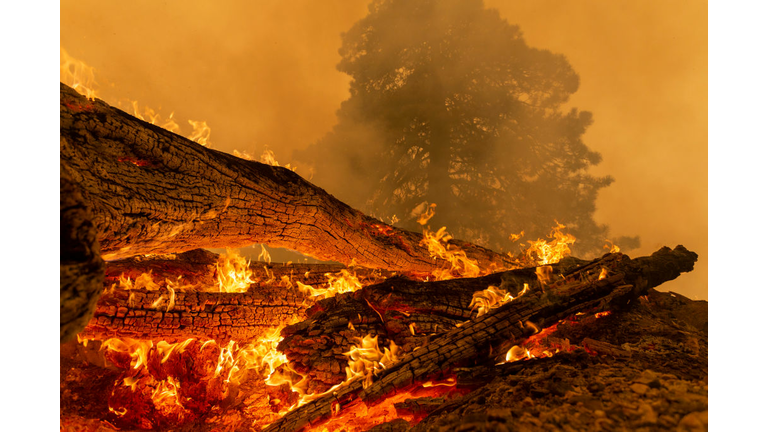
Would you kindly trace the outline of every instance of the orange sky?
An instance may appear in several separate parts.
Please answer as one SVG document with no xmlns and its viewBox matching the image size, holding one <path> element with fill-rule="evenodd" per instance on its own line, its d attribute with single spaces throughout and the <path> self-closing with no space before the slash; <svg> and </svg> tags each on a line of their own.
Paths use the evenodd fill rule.
<svg viewBox="0 0 768 432">
<path fill-rule="evenodd" d="M 317 140 L 335 125 L 335 111 L 348 95 L 348 77 L 336 71 L 341 33 L 366 14 L 368 0 L 276 0 L 211 2 L 198 0 L 110 2 L 99 0 L 62 0 L 61 5 L 61 44 L 70 54 L 94 67 L 104 100 L 131 99 L 183 121 L 183 132 L 190 131 L 185 119 L 207 120 L 215 148 L 225 151 L 239 150 L 259 154 L 269 145 L 281 163 L 290 162 L 291 152 Z M 594 174 L 611 174 L 617 181 L 599 195 L 596 220 L 611 225 L 611 236 L 640 235 L 643 246 L 630 255 L 647 255 L 661 246 L 683 244 L 700 255 L 696 270 L 662 287 L 694 298 L 707 299 L 707 2 L 702 0 L 486 0 L 486 6 L 498 8 L 503 18 L 520 26 L 529 44 L 566 55 L 581 79 L 581 87 L 571 100 L 573 106 L 593 112 L 595 123 L 588 129 L 584 142 L 604 156 Z"/>
</svg>

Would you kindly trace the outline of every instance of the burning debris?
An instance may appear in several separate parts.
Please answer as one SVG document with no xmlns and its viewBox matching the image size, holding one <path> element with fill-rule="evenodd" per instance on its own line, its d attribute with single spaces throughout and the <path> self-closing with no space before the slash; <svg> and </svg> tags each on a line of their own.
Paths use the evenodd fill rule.
<svg viewBox="0 0 768 432">
<path fill-rule="evenodd" d="M 568 257 L 574 238 L 557 222 L 549 240 L 535 240 L 517 256 L 501 254 L 451 238 L 445 227 L 433 232 L 426 224 L 436 208 L 430 205 L 421 220 L 422 235 L 396 228 L 355 211 L 287 169 L 244 160 L 204 148 L 167 131 L 142 122 L 99 101 L 86 99 L 62 84 L 62 182 L 69 196 L 79 197 L 88 211 L 72 216 L 62 210 L 62 229 L 92 254 L 77 254 L 62 246 L 62 342 L 77 333 L 78 341 L 62 344 L 62 429 L 164 429 L 297 431 L 302 429 L 363 431 L 378 427 L 393 430 L 514 423 L 533 430 L 546 424 L 562 425 L 566 416 L 578 416 L 571 424 L 587 429 L 600 425 L 690 425 L 707 421 L 700 395 L 706 392 L 706 327 L 675 327 L 661 311 L 670 304 L 652 308 L 670 299 L 651 289 L 692 269 L 697 255 L 680 246 L 633 260 L 615 250 L 591 262 Z M 265 250 L 257 263 L 229 251 L 220 256 L 194 248 L 241 245 L 260 242 L 292 248 L 351 265 L 274 265 Z M 649 400 L 630 406 L 620 377 L 637 381 L 628 390 Z M 645 319 L 656 333 L 632 334 L 628 327 L 634 319 Z M 577 367 L 603 368 L 599 380 L 568 372 Z M 685 385 L 681 403 L 651 404 L 651 398 L 671 397 Z M 641 374 L 629 379 L 615 359 L 630 361 Z M 70 288 L 84 280 L 100 288 L 91 293 Z M 154 183 L 173 185 L 165 195 L 150 194 Z M 691 356 L 700 370 L 681 367 L 681 356 Z M 179 175 L 196 179 L 194 188 L 177 179 Z M 501 393 L 515 395 L 513 403 L 505 403 Z M 662 352 L 670 362 L 654 366 Z M 604 399 L 608 389 L 621 397 Z M 546 402 L 535 410 L 534 398 Z M 104 265 L 100 253 L 113 260 Z M 489 400 L 494 409 L 480 409 Z"/>
</svg>

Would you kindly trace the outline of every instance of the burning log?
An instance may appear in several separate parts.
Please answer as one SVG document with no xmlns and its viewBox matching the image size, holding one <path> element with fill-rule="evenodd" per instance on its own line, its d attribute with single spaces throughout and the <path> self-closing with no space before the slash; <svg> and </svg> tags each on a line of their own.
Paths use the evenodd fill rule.
<svg viewBox="0 0 768 432">
<path fill-rule="evenodd" d="M 386 346 L 391 340 L 403 351 L 408 352 L 425 345 L 436 336 L 444 333 L 472 318 L 475 307 L 470 306 L 473 302 L 473 295 L 493 286 L 506 290 L 517 292 L 526 284 L 533 287 L 538 281 L 535 267 L 496 273 L 482 277 L 429 282 L 414 281 L 403 278 L 391 278 L 382 283 L 368 286 L 360 290 L 322 300 L 307 311 L 308 320 L 286 327 L 283 331 L 284 339 L 279 348 L 291 362 L 295 370 L 305 375 L 309 379 L 308 392 L 321 393 L 345 378 L 346 353 L 354 345 L 356 339 L 369 335 L 377 335 L 380 343 Z M 568 257 L 560 263 L 550 266 L 558 275 L 586 262 Z"/>
<path fill-rule="evenodd" d="M 94 216 L 93 220 L 104 257 L 113 259 L 148 253 L 175 253 L 203 247 L 237 247 L 260 243 L 297 250 L 320 259 L 397 271 L 429 273 L 448 264 L 442 260 L 434 259 L 420 243 L 422 235 L 390 226 L 349 207 L 288 169 L 246 160 L 202 146 L 166 130 L 140 120 L 99 100 L 89 100 L 61 83 L 60 102 L 62 172 L 66 172 L 81 188 Z M 508 257 L 475 245 L 454 241 L 485 270 L 512 264 Z"/>
<path fill-rule="evenodd" d="M 262 335 L 265 331 L 302 318 L 307 307 L 307 301 L 303 295 L 296 293 L 288 293 L 280 286 L 241 293 L 194 292 L 174 292 L 171 298 L 165 290 L 154 291 L 140 290 L 115 290 L 104 294 L 99 300 L 93 318 L 79 335 L 83 338 L 103 340 L 112 337 L 127 337 L 141 339 L 158 339 L 170 342 L 176 342 L 190 338 L 212 339 L 218 342 L 239 341 L 249 341 Z"/>
<path fill-rule="evenodd" d="M 225 270 L 218 267 L 224 257 L 204 250 L 194 250 L 189 252 L 146 257 L 140 256 L 110 262 L 106 264 L 105 292 L 98 301 L 92 319 L 80 334 L 81 338 L 102 340 L 112 337 L 124 337 L 144 339 L 160 339 L 170 342 L 179 342 L 190 337 L 214 340 L 218 342 L 247 342 L 262 335 L 264 331 L 301 320 L 314 301 L 298 288 L 299 284 L 319 286 L 328 281 L 328 275 L 346 270 L 347 266 L 332 264 L 304 264 L 292 265 L 261 263 L 249 263 L 251 281 L 242 292 L 218 292 L 217 285 Z M 354 268 L 354 281 L 363 286 L 384 280 L 391 272 L 358 268 Z M 155 289 L 124 289 L 117 287 L 131 278 L 136 281 L 150 277 Z"/>
<path fill-rule="evenodd" d="M 304 405 L 286 415 L 264 430 L 270 431 L 297 431 L 310 424 L 315 424 L 350 404 L 362 402 L 372 404 L 395 391 L 409 387 L 457 364 L 486 359 L 494 359 L 504 352 L 504 348 L 529 336 L 538 329 L 548 327 L 569 316 L 581 311 L 600 311 L 610 307 L 617 308 L 623 306 L 649 289 L 692 269 L 697 255 L 679 246 L 673 250 L 664 247 L 650 256 L 631 260 L 623 254 L 611 254 L 563 274 L 561 278 L 544 286 L 540 285 L 519 299 L 492 310 L 436 338 L 427 345 L 407 354 L 397 363 L 382 372 L 372 385 L 365 388 L 362 379 L 354 379 L 330 393 Z"/>
</svg>

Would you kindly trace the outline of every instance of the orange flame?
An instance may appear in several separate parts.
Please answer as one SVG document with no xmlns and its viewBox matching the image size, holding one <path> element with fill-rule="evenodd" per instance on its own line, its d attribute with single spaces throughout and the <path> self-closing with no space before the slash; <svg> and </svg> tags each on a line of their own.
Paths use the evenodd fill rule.
<svg viewBox="0 0 768 432">
<path fill-rule="evenodd" d="M 373 337 L 367 335 L 361 339 L 358 337 L 358 344 L 352 346 L 349 352 L 343 354 L 349 358 L 347 369 L 346 367 L 347 382 L 360 377 L 363 379 L 363 388 L 367 387 L 372 384 L 374 375 L 387 368 L 398 361 L 397 353 L 399 348 L 394 342 L 390 341 L 390 347 L 381 351 L 378 344 L 378 335 Z"/>
<path fill-rule="evenodd" d="M 63 47 L 60 47 L 60 81 L 69 86 L 81 94 L 92 100 L 97 96 L 95 88 L 96 84 L 94 68 L 81 61 L 70 56 Z"/>
<path fill-rule="evenodd" d="M 604 267 L 602 268 L 599 276 L 598 279 L 599 280 L 605 279 L 608 275 L 608 270 Z"/>
<path fill-rule="evenodd" d="M 603 247 L 604 249 L 608 249 L 610 254 L 611 253 L 619 253 L 621 249 L 610 240 L 606 239 L 606 243 Z"/>
<path fill-rule="evenodd" d="M 427 209 L 424 213 L 420 215 L 417 221 L 421 226 L 425 225 L 435 214 L 436 203 L 433 203 L 429 205 Z"/>
<path fill-rule="evenodd" d="M 345 268 L 334 274 L 326 273 L 325 275 L 329 282 L 324 287 L 318 288 L 296 281 L 300 290 L 308 296 L 312 297 L 316 300 L 332 297 L 341 293 L 352 292 L 361 289 L 363 286 L 355 273 L 351 273 Z"/>
<path fill-rule="evenodd" d="M 225 254 L 220 255 L 216 264 L 217 280 L 218 287 L 220 292 L 246 292 L 252 283 L 256 282 L 253 278 L 253 273 L 250 267 L 250 262 L 233 250 L 227 249 Z"/>
<path fill-rule="evenodd" d="M 515 296 L 512 295 L 504 290 L 494 286 L 489 286 L 486 290 L 475 292 L 469 306 L 473 311 L 476 307 L 478 311 L 478 317 L 485 314 L 491 310 L 499 307 L 507 303 L 515 300 L 521 297 L 528 291 L 529 287 L 527 283 L 525 283 L 523 289 Z"/>
<path fill-rule="evenodd" d="M 211 130 L 206 121 L 200 121 L 188 120 L 188 122 L 193 128 L 192 134 L 188 136 L 189 139 L 207 147 L 211 147 L 210 136 Z"/>
<path fill-rule="evenodd" d="M 538 265 L 544 265 L 557 263 L 563 258 L 570 255 L 571 251 L 569 246 L 574 243 L 576 239 L 573 235 L 560 232 L 566 226 L 555 221 L 556 225 L 547 237 L 552 239 L 549 243 L 545 240 L 539 239 L 535 241 L 529 241 L 530 246 L 525 253 L 530 259 Z"/>
</svg>

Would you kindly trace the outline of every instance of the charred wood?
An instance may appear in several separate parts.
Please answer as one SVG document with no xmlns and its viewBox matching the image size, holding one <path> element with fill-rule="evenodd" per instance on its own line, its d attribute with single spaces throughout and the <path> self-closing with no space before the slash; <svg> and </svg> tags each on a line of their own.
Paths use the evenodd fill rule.
<svg viewBox="0 0 768 432">
<path fill-rule="evenodd" d="M 534 290 L 515 301 L 506 304 L 466 323 L 436 338 L 426 346 L 406 354 L 399 362 L 386 370 L 368 387 L 364 389 L 362 380 L 354 380 L 336 390 L 331 394 L 315 400 L 291 412 L 264 430 L 271 431 L 297 431 L 310 424 L 316 424 L 331 415 L 335 406 L 343 407 L 360 400 L 372 404 L 395 391 L 412 386 L 416 383 L 451 367 L 479 359 L 493 359 L 505 344 L 521 340 L 531 335 L 529 323 L 535 328 L 544 328 L 580 311 L 614 309 L 624 307 L 639 295 L 646 294 L 647 290 L 692 269 L 697 258 L 696 254 L 679 245 L 676 249 L 663 248 L 650 256 L 631 260 L 624 254 L 611 254 L 568 272 L 560 279 L 539 290 Z M 603 267 L 608 270 L 608 277 L 601 276 Z"/>
<path fill-rule="evenodd" d="M 284 339 L 279 348 L 291 362 L 294 369 L 307 376 L 309 393 L 322 392 L 344 379 L 347 357 L 343 355 L 356 343 L 356 339 L 368 335 L 378 335 L 379 346 L 387 346 L 391 340 L 406 353 L 426 345 L 433 339 L 472 318 L 474 311 L 470 306 L 474 293 L 493 286 L 515 293 L 526 284 L 534 288 L 538 282 L 535 267 L 497 273 L 477 278 L 467 278 L 433 282 L 421 282 L 400 278 L 391 278 L 381 283 L 368 286 L 356 292 L 343 294 L 320 301 L 307 311 L 307 319 L 283 330 Z M 568 258 L 552 267 L 556 273 L 562 273 L 586 262 L 573 258 Z"/>
<path fill-rule="evenodd" d="M 93 313 L 99 293 L 103 289 L 104 271 L 104 262 L 100 254 L 97 232 L 92 222 L 93 216 L 79 187 L 62 168 L 60 182 L 60 233 L 61 237 L 60 262 L 60 341 L 65 342 L 71 339 L 85 327 Z"/>
<path fill-rule="evenodd" d="M 265 331 L 289 322 L 301 319 L 308 305 L 305 297 L 297 293 L 287 293 L 284 287 L 272 287 L 272 289 L 254 290 L 244 293 L 226 293 L 193 291 L 169 293 L 165 290 L 116 290 L 107 292 L 101 296 L 92 319 L 80 334 L 82 338 L 103 340 L 112 337 L 127 337 L 139 339 L 164 340 L 168 342 L 182 341 L 189 338 L 213 339 L 219 342 L 236 341 L 249 341 L 263 335 Z"/>
</svg>

